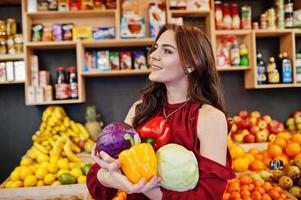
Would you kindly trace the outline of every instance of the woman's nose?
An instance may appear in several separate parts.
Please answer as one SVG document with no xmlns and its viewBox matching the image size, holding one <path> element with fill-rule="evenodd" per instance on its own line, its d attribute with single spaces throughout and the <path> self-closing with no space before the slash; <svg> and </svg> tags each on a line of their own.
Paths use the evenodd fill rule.
<svg viewBox="0 0 301 200">
<path fill-rule="evenodd" d="M 150 55 L 151 62 L 153 60 L 158 60 L 156 61 L 160 60 L 160 57 L 158 53 L 157 49 L 153 51 Z"/>
</svg>

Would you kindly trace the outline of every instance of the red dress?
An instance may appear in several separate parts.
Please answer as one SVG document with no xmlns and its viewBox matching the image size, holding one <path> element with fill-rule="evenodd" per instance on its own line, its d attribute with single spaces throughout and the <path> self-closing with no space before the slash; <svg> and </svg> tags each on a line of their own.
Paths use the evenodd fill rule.
<svg viewBox="0 0 301 200">
<path fill-rule="evenodd" d="M 161 188 L 164 200 L 194 200 L 198 199 L 203 200 L 221 200 L 228 179 L 234 178 L 234 174 L 231 168 L 231 158 L 229 152 L 227 152 L 227 159 L 226 166 L 220 165 L 220 164 L 205 157 L 200 154 L 200 143 L 197 136 L 197 122 L 200 105 L 199 103 L 194 103 L 188 102 L 185 106 L 170 116 L 167 120 L 168 124 L 172 127 L 172 132 L 170 140 L 170 143 L 175 143 L 183 146 L 189 150 L 193 151 L 199 163 L 199 179 L 198 184 L 195 189 L 184 192 L 179 192 L 171 191 Z M 102 186 L 95 176 L 100 167 L 95 163 L 87 175 L 87 187 L 92 197 L 98 200 L 111 200 L 117 192 L 117 190 Z M 182 103 L 175 104 L 168 104 L 166 107 L 166 113 L 167 115 L 184 104 Z M 138 200 L 149 199 L 141 194 L 132 194 L 127 197 L 128 200 Z M 152 117 L 159 115 L 163 116 L 163 112 L 161 111 L 156 114 Z M 215 149 L 219 147 L 211 147 Z"/>
</svg>

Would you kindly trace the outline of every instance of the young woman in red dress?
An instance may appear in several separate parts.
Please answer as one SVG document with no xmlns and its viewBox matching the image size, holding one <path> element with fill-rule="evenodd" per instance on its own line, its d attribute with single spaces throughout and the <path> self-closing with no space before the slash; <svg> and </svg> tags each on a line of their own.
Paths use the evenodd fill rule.
<svg viewBox="0 0 301 200">
<path fill-rule="evenodd" d="M 167 25 L 161 29 L 152 48 L 150 56 L 151 65 L 150 82 L 142 91 L 141 99 L 133 104 L 126 117 L 125 122 L 136 128 L 141 126 L 154 117 L 159 115 L 165 117 L 172 130 L 171 138 L 169 142 L 181 145 L 194 153 L 198 161 L 199 169 L 199 180 L 197 186 L 192 190 L 184 192 L 170 191 L 160 187 L 160 178 L 155 176 L 147 183 L 142 179 L 138 184 L 133 184 L 120 172 L 120 162 L 112 158 L 104 152 L 100 152 L 99 157 L 93 156 L 96 162 L 89 172 L 87 179 L 87 187 L 92 197 L 96 199 L 109 200 L 113 198 L 119 189 L 128 193 L 127 199 L 134 200 L 152 199 L 157 200 L 163 199 L 172 200 L 220 200 L 227 184 L 227 180 L 233 178 L 234 174 L 231 168 L 231 158 L 227 149 L 227 122 L 215 64 L 214 56 L 211 44 L 205 33 L 196 27 L 190 26 Z"/>
</svg>

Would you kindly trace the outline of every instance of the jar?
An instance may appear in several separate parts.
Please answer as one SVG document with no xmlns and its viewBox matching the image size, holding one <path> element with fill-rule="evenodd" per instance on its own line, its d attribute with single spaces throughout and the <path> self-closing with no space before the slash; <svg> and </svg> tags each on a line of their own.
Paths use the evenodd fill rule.
<svg viewBox="0 0 301 200">
<path fill-rule="evenodd" d="M 14 35 L 14 39 L 16 54 L 22 54 L 23 52 L 23 35 L 21 34 L 16 34 Z"/>
<path fill-rule="evenodd" d="M 12 36 L 8 36 L 7 39 L 7 52 L 10 54 L 16 54 L 16 52 L 14 42 L 14 37 Z"/>
<path fill-rule="evenodd" d="M 6 36 L 6 22 L 2 20 L 0 20 L 0 38 L 2 36 Z"/>
<path fill-rule="evenodd" d="M 301 83 L 301 52 L 297 52 L 296 57 L 296 70 L 297 74 L 296 75 L 296 79 L 297 83 Z"/>
<path fill-rule="evenodd" d="M 6 38 L 2 36 L 2 38 L 0 35 L 0 54 L 6 54 L 7 53 L 6 42 Z"/>
<path fill-rule="evenodd" d="M 12 18 L 8 18 L 10 19 L 7 19 L 7 25 L 6 29 L 7 35 L 15 35 L 17 32 L 17 28 L 16 19 Z"/>
</svg>

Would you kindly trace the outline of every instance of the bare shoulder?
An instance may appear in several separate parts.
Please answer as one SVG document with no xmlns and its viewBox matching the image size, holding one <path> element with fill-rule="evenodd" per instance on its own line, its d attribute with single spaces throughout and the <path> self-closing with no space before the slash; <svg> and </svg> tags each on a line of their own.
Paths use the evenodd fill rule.
<svg viewBox="0 0 301 200">
<path fill-rule="evenodd" d="M 210 105 L 206 104 L 205 104 L 199 109 L 199 113 L 198 118 L 202 120 L 210 121 L 216 123 L 226 123 L 226 117 L 224 113 L 218 109 Z"/>
<path fill-rule="evenodd" d="M 137 100 L 139 101 L 134 102 L 130 109 L 129 110 L 125 119 L 124 122 L 130 125 L 132 125 L 133 119 L 135 115 L 135 112 L 136 106 L 142 102 L 142 100 Z"/>
</svg>

